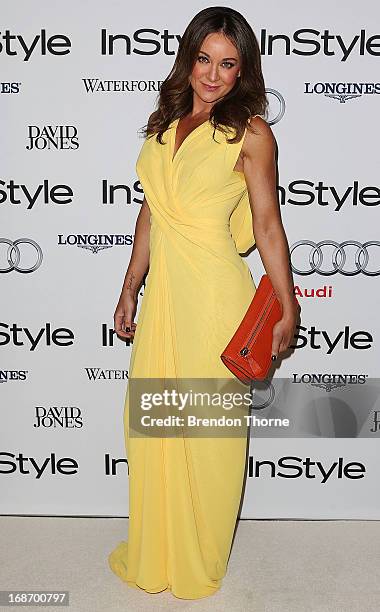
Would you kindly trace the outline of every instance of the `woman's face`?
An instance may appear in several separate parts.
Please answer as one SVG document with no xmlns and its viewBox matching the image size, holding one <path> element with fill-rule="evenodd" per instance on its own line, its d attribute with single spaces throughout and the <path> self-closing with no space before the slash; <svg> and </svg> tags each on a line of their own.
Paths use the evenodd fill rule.
<svg viewBox="0 0 380 612">
<path fill-rule="evenodd" d="M 199 51 L 190 78 L 190 82 L 195 94 L 199 96 L 204 102 L 215 102 L 227 94 L 234 86 L 240 72 L 240 61 L 238 51 L 231 41 L 223 33 L 211 33 L 205 37 Z"/>
</svg>

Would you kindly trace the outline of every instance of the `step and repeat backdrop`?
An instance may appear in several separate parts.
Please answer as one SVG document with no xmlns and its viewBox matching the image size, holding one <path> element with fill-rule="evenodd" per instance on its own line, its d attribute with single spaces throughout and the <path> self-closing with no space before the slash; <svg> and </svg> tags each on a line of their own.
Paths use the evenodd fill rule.
<svg viewBox="0 0 380 612">
<path fill-rule="evenodd" d="M 114 335 L 113 316 L 132 249 L 136 219 L 144 195 L 134 167 L 143 141 L 139 131 L 155 107 L 160 85 L 171 69 L 183 30 L 194 15 L 208 4 L 201 2 L 179 7 L 177 2 L 82 1 L 65 3 L 49 0 L 35 2 L 2 2 L 0 22 L 0 101 L 1 125 L 0 206 L 0 400 L 0 514 L 128 516 L 128 465 L 124 443 L 123 414 L 131 345 Z M 263 385 L 252 413 L 262 423 L 251 430 L 242 518 L 380 519 L 379 384 L 380 355 L 379 226 L 380 186 L 377 113 L 379 101 L 380 10 L 376 2 L 367 2 L 365 14 L 356 2 L 306 4 L 298 0 L 285 7 L 280 0 L 268 0 L 263 5 L 241 2 L 226 4 L 240 11 L 252 25 L 260 46 L 269 106 L 268 118 L 278 145 L 278 197 L 283 222 L 288 239 L 295 287 L 302 311 L 291 356 L 284 358 L 267 385 Z M 256 248 L 246 259 L 256 284 L 265 271 Z M 291 418 L 290 430 L 268 427 L 272 417 Z"/>
</svg>

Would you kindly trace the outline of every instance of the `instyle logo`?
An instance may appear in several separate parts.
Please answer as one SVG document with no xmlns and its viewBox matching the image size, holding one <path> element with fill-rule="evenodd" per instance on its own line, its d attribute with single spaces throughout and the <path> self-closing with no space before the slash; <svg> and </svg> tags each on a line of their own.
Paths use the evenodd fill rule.
<svg viewBox="0 0 380 612">
<path fill-rule="evenodd" d="M 355 240 L 347 240 L 339 243 L 333 240 L 326 239 L 316 243 L 311 240 L 300 240 L 293 244 L 290 248 L 291 269 L 297 274 L 302 275 L 309 275 L 315 272 L 325 276 L 339 273 L 344 276 L 353 276 L 361 273 L 367 276 L 376 276 L 380 274 L 380 262 L 379 253 L 380 242 L 376 240 L 372 240 L 362 243 Z"/>
<path fill-rule="evenodd" d="M 292 34 L 278 33 L 271 33 L 265 28 L 258 33 L 258 38 L 261 54 L 270 56 L 277 55 L 298 55 L 304 57 L 312 57 L 319 54 L 329 57 L 336 57 L 341 61 L 346 61 L 351 56 L 362 56 L 366 55 L 379 56 L 380 35 L 368 35 L 364 28 L 352 36 L 336 33 L 330 33 L 329 29 L 321 30 L 309 28 L 296 29 Z M 111 34 L 105 29 L 101 29 L 101 55 L 114 55 L 115 53 L 127 55 L 135 54 L 142 55 L 156 55 L 160 53 L 171 56 L 175 54 L 182 35 L 172 35 L 166 29 L 161 32 L 155 29 L 147 28 L 142 28 L 129 35 L 123 33 Z"/>
<path fill-rule="evenodd" d="M 54 428 L 69 429 L 82 428 L 83 426 L 82 414 L 80 409 L 76 406 L 35 406 L 35 422 L 33 426 L 36 428 Z"/>
<path fill-rule="evenodd" d="M 21 82 L 1 82 L 0 80 L 0 94 L 16 94 L 20 93 L 20 90 Z"/>
<path fill-rule="evenodd" d="M 362 205 L 371 208 L 380 205 L 380 187 L 376 185 L 369 185 L 361 186 L 358 180 L 354 180 L 351 185 L 344 186 L 342 190 L 338 190 L 335 186 L 326 183 L 322 180 L 316 181 L 312 181 L 305 179 L 298 179 L 290 182 L 287 187 L 278 186 L 279 201 L 281 205 L 291 204 L 291 205 L 303 207 L 315 204 L 330 209 L 335 212 L 340 212 L 344 206 L 345 208 Z"/>
<path fill-rule="evenodd" d="M 147 92 L 159 92 L 162 82 L 158 80 L 122 80 L 91 78 L 82 78 L 86 93 L 113 93 L 118 92 L 122 93 Z"/>
<path fill-rule="evenodd" d="M 318 484 L 326 484 L 329 480 L 354 479 L 363 479 L 366 472 L 365 464 L 355 461 L 346 462 L 343 457 L 339 457 L 337 461 L 325 466 L 321 461 L 313 460 L 309 457 L 304 458 L 295 456 L 286 456 L 280 457 L 276 463 L 271 460 L 256 460 L 250 454 L 248 462 L 248 476 L 258 478 L 277 478 L 294 479 L 298 478 L 317 479 Z"/>
<path fill-rule="evenodd" d="M 23 381 L 27 380 L 28 375 L 29 371 L 27 370 L 12 370 L 0 369 L 0 384 L 3 383 L 17 381 Z"/>
<path fill-rule="evenodd" d="M 114 369 L 105 369 L 98 367 L 91 367 L 93 368 L 86 367 L 85 370 L 89 381 L 106 381 L 123 380 L 123 381 L 128 379 L 128 370 Z M 104 335 L 103 338 L 104 341 Z"/>
<path fill-rule="evenodd" d="M 78 149 L 79 147 L 77 127 L 69 125 L 44 126 L 28 125 L 28 144 L 26 145 L 26 149 L 31 150 L 65 150 Z"/>
<path fill-rule="evenodd" d="M 34 38 L 28 37 L 27 41 L 22 34 L 15 34 L 7 28 L 4 32 L 0 32 L 0 52 L 6 55 L 19 57 L 24 61 L 29 61 L 32 56 L 40 55 L 41 56 L 51 55 L 56 56 L 66 55 L 70 53 L 71 41 L 66 35 L 58 34 L 48 36 L 46 29 L 41 29 L 39 34 L 35 34 Z"/>
<path fill-rule="evenodd" d="M 69 185 L 63 184 L 50 185 L 49 179 L 45 179 L 36 187 L 31 188 L 26 185 L 12 179 L 6 181 L 0 179 L 0 185 L 5 187 L 5 189 L 0 189 L 0 204 L 8 202 L 13 205 L 26 205 L 26 210 L 31 210 L 37 203 L 42 204 L 57 204 L 62 205 L 71 204 L 73 200 L 73 191 Z"/>
<path fill-rule="evenodd" d="M 313 326 L 309 328 L 302 325 L 296 325 L 298 329 L 306 332 L 305 335 L 300 332 L 295 332 L 294 337 L 298 343 L 292 347 L 300 349 L 307 346 L 314 350 L 320 350 L 329 355 L 338 350 L 366 350 L 371 349 L 374 341 L 373 337 L 370 332 L 363 330 L 352 332 L 347 324 L 343 330 L 337 331 L 333 337 L 325 330 L 320 330 Z"/>
<path fill-rule="evenodd" d="M 108 234 L 70 234 L 68 235 L 58 234 L 58 245 L 75 246 L 91 251 L 94 255 L 106 249 L 116 246 L 129 246 L 133 244 L 134 235 Z"/>
<path fill-rule="evenodd" d="M 266 29 L 261 29 L 260 40 L 261 54 L 270 56 L 277 55 L 298 55 L 304 57 L 312 57 L 319 54 L 329 57 L 336 57 L 341 61 L 346 61 L 351 56 L 363 56 L 367 54 L 376 57 L 380 55 L 380 34 L 368 35 L 365 29 L 361 29 L 360 32 L 353 35 L 347 35 L 335 33 L 330 33 L 329 29 L 321 30 L 309 28 L 303 28 L 295 31 L 290 35 L 281 33 L 270 34 Z"/>
<path fill-rule="evenodd" d="M 19 475 L 31 475 L 34 479 L 39 479 L 43 476 L 47 475 L 51 476 L 54 475 L 74 475 L 78 473 L 79 469 L 79 465 L 75 459 L 70 457 L 63 457 L 58 459 L 54 451 L 47 457 L 41 460 L 31 457 L 26 456 L 21 452 L 17 455 L 10 452 L 2 452 L 0 455 L 0 475 L 10 475 L 16 473 Z"/>
<path fill-rule="evenodd" d="M 20 238 L 13 240 L 4 237 L 0 239 L 0 273 L 8 273 L 14 271 L 21 273 L 30 273 L 35 271 L 41 266 L 43 258 L 43 253 L 39 244 L 35 241 L 29 238 Z M 4 245 L 6 249 L 2 249 Z"/>
<path fill-rule="evenodd" d="M 121 183 L 114 185 L 105 178 L 102 182 L 102 204 L 109 205 L 117 204 L 128 205 L 134 202 L 140 204 L 143 202 L 144 193 L 139 180 L 135 181 L 133 184 L 133 190 L 129 185 Z M 134 192 L 136 192 L 142 196 L 141 198 L 132 197 Z"/>
<path fill-rule="evenodd" d="M 47 347 L 66 347 L 74 344 L 74 334 L 72 330 L 68 328 L 61 327 L 54 329 L 50 323 L 45 323 L 44 327 L 40 328 L 37 332 L 32 332 L 26 327 L 22 327 L 16 323 L 11 324 L 0 322 L 0 346 L 11 345 L 21 347 L 27 347 L 30 351 L 34 351 L 42 346 Z"/>
<path fill-rule="evenodd" d="M 109 34 L 105 28 L 101 30 L 101 55 L 114 55 L 115 53 L 127 55 L 135 54 L 139 55 L 148 56 L 156 55 L 162 52 L 164 55 L 173 56 L 176 54 L 178 46 L 182 36 L 171 34 L 166 28 L 162 31 L 150 28 L 144 28 L 136 30 L 130 35 L 122 33 L 114 34 Z"/>
<path fill-rule="evenodd" d="M 261 55 L 298 55 L 304 57 L 312 57 L 319 54 L 329 57 L 335 57 L 341 61 L 346 61 L 352 56 L 379 56 L 380 34 L 369 35 L 364 28 L 353 35 L 331 33 L 329 29 L 321 30 L 310 28 L 300 28 L 289 34 L 276 32 L 271 34 L 265 27 L 258 34 Z M 145 56 L 153 56 L 161 53 L 168 56 L 175 56 L 182 36 L 178 34 L 172 34 L 166 29 L 161 31 L 153 28 L 140 28 L 130 34 L 118 33 L 109 33 L 105 27 L 100 30 L 100 55 L 107 55 L 122 54 L 128 56 L 135 54 Z M 26 38 L 21 34 L 16 34 L 8 29 L 0 33 L 0 52 L 11 57 L 18 57 L 25 61 L 29 61 L 34 56 L 57 56 L 66 55 L 71 52 L 71 41 L 69 37 L 63 34 L 48 35 L 46 29 L 42 28 L 39 33 Z"/>
</svg>

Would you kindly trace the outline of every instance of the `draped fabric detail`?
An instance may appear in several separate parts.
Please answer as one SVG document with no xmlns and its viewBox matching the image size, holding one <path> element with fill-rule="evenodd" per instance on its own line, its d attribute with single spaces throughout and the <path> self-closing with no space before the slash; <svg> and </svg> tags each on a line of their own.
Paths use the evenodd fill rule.
<svg viewBox="0 0 380 612">
<path fill-rule="evenodd" d="M 236 380 L 219 357 L 244 315 L 256 290 L 250 271 L 241 254 L 254 245 L 252 218 L 244 175 L 234 170 L 243 142 L 229 144 L 219 130 L 214 131 L 209 121 L 202 124 L 187 136 L 173 158 L 175 131 L 178 120 L 174 120 L 164 135 L 162 146 L 153 135 L 144 141 L 137 161 L 136 168 L 151 214 L 150 241 L 150 263 L 144 293 L 137 318 L 137 326 L 131 354 L 128 386 L 125 397 L 124 430 L 129 473 L 129 535 L 109 554 L 109 564 L 114 573 L 131 586 L 152 593 L 168 589 L 178 598 L 195 599 L 210 595 L 220 588 L 225 574 L 242 492 L 247 440 L 243 437 L 217 437 L 137 438 L 130 435 L 130 416 L 135 409 L 129 393 L 129 381 L 162 378 L 216 380 L 223 379 L 232 384 Z"/>
</svg>

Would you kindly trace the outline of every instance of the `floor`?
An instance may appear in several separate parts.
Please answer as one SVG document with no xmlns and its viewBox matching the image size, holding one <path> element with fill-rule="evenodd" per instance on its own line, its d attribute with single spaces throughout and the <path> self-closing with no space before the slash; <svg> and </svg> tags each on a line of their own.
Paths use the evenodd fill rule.
<svg viewBox="0 0 380 612">
<path fill-rule="evenodd" d="M 162 610 L 250 612 L 376 612 L 380 610 L 380 521 L 337 521 L 243 520 L 239 522 L 227 572 L 221 589 L 212 596 L 198 600 L 180 600 L 167 592 L 151 595 L 128 586 L 112 573 L 108 566 L 107 555 L 120 540 L 127 539 L 128 520 L 110 518 L 21 517 L 0 516 L 0 590 L 69 590 L 70 598 L 69 612 L 158 612 Z M 33 609 L 58 610 L 51 606 L 35 606 Z M 0 610 L 10 611 L 10 607 L 0 606 Z"/>
</svg>

